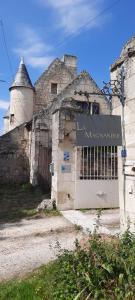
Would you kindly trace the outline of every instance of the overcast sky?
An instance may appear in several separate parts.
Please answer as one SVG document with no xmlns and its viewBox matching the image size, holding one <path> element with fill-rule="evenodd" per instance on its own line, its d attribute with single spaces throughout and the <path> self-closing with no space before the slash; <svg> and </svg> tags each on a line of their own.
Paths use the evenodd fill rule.
<svg viewBox="0 0 135 300">
<path fill-rule="evenodd" d="M 103 80 L 109 80 L 109 67 L 115 60 L 119 56 L 121 49 L 126 41 L 135 34 L 135 1 L 133 0 L 41 0 L 25 0 L 21 1 L 15 0 L 0 0 L 0 17 L 4 26 L 0 26 L 0 80 L 5 80 L 6 82 L 0 82 L 0 131 L 2 131 L 3 123 L 3 116 L 8 108 L 9 96 L 8 88 L 9 88 L 19 63 L 20 57 L 23 56 L 30 76 L 33 83 L 47 67 L 50 62 L 56 57 L 61 57 L 64 53 L 78 56 L 78 72 L 86 69 L 101 87 Z"/>
</svg>

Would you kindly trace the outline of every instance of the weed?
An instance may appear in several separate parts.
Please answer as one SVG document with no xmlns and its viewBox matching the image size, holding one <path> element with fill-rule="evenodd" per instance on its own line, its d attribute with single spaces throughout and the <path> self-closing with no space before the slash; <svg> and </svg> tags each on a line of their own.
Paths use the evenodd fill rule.
<svg viewBox="0 0 135 300">
<path fill-rule="evenodd" d="M 94 234 L 89 237 L 86 247 L 81 247 L 77 239 L 76 242 L 74 251 L 62 250 L 60 249 L 60 245 L 57 245 L 58 249 L 58 259 L 44 267 L 40 268 L 37 272 L 32 274 L 29 278 L 23 279 L 19 281 L 13 281 L 0 285 L 0 300 L 6 300 L 11 299 L 18 300 L 22 299 L 37 300 L 82 300 L 86 299 L 109 300 L 135 300 L 135 237 L 128 228 L 127 231 L 119 238 L 110 237 L 106 238 L 101 236 L 95 232 Z"/>
<path fill-rule="evenodd" d="M 82 226 L 77 224 L 74 225 L 75 230 L 79 231 L 82 230 Z"/>
</svg>

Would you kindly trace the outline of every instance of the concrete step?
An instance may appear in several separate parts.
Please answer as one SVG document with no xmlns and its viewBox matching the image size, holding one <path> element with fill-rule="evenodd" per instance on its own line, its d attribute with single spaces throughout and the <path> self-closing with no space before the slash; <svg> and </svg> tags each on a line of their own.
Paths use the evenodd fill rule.
<svg viewBox="0 0 135 300">
<path fill-rule="evenodd" d="M 81 226 L 84 233 L 93 233 L 96 227 L 96 223 L 97 217 L 96 215 L 86 215 L 80 211 L 74 210 L 70 210 L 66 211 L 61 211 L 62 215 L 68 220 L 69 220 L 72 224 Z M 97 230 L 99 233 L 109 235 L 114 235 L 118 233 L 119 231 L 118 229 L 114 230 L 109 229 L 105 226 L 103 225 L 99 225 L 99 228 Z"/>
</svg>

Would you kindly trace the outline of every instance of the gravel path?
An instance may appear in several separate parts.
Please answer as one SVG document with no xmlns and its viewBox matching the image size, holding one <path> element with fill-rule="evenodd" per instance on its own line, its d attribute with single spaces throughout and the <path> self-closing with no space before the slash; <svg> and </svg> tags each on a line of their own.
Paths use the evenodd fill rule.
<svg viewBox="0 0 135 300">
<path fill-rule="evenodd" d="M 57 242 L 59 242 L 62 248 L 73 249 L 76 237 L 81 238 L 82 234 L 75 231 L 73 225 L 63 217 L 50 217 L 48 218 L 38 219 L 24 220 L 20 221 L 22 222 L 4 224 L 0 225 L 0 281 L 22 276 L 40 266 L 54 259 L 55 259 L 57 250 L 55 248 Z"/>
</svg>

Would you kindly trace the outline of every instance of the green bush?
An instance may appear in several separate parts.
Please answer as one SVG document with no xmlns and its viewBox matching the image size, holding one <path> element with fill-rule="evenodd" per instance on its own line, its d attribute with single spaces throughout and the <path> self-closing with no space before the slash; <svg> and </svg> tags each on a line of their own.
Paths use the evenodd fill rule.
<svg viewBox="0 0 135 300">
<path fill-rule="evenodd" d="M 123 236 L 118 238 L 108 237 L 102 237 L 95 232 L 94 235 L 90 235 L 85 247 L 80 246 L 79 242 L 76 239 L 75 251 L 62 251 L 58 242 L 56 247 L 59 251 L 58 259 L 55 261 L 50 263 L 46 266 L 44 266 L 27 278 L 17 281 L 13 281 L 0 285 L 0 300 L 20 300 L 24 299 L 35 300 L 86 300 L 90 299 L 105 300 L 135 300 L 135 237 L 128 229 Z"/>
<path fill-rule="evenodd" d="M 87 249 L 82 248 L 76 240 L 76 247 L 74 252 L 64 251 L 63 255 L 59 257 L 59 263 L 54 286 L 53 299 L 56 300 L 91 299 L 100 299 L 105 300 L 112 299 L 116 300 L 135 299 L 135 236 L 133 235 L 127 230 L 123 236 L 119 239 L 111 238 L 108 240 L 102 238 L 95 233 L 94 235 L 90 237 L 87 247 Z"/>
</svg>

